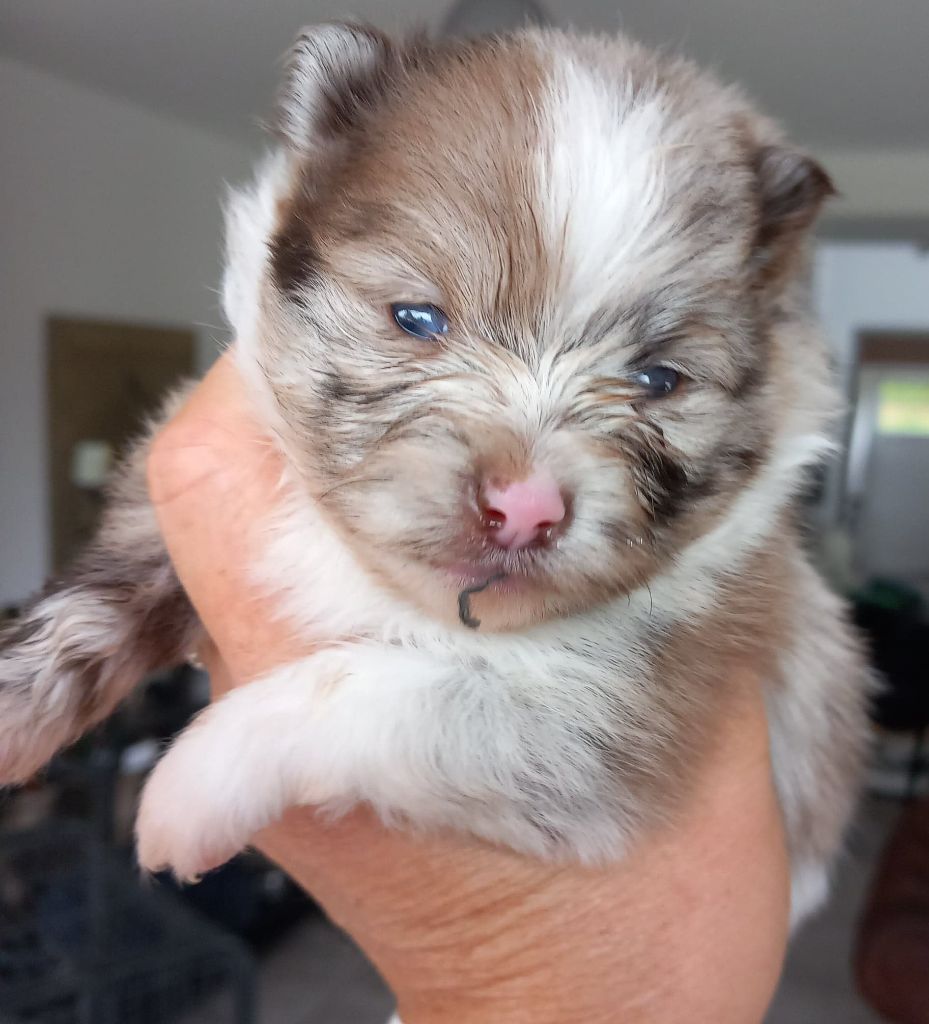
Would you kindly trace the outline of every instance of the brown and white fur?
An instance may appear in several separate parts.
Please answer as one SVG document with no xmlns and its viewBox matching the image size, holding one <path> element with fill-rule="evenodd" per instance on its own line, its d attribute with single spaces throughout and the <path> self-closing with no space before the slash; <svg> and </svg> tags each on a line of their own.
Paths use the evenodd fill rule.
<svg viewBox="0 0 929 1024">
<path fill-rule="evenodd" d="M 834 398 L 823 345 L 810 316 L 805 280 L 805 236 L 832 185 L 822 168 L 795 149 L 739 94 L 681 60 L 655 55 L 626 40 L 535 30 L 471 42 L 398 44 L 365 27 L 333 25 L 307 31 L 296 45 L 279 109 L 280 148 L 230 203 L 225 305 L 254 404 L 288 463 L 281 505 L 255 576 L 302 635 L 326 648 L 223 697 L 176 740 L 145 790 L 138 831 L 141 864 L 192 877 L 238 849 L 289 805 L 372 805 L 386 820 L 417 828 L 457 828 L 539 857 L 619 858 L 644 830 L 673 816 L 733 699 L 733 666 L 748 662 L 764 681 L 776 781 L 790 837 L 796 919 L 821 901 L 859 779 L 864 744 L 866 672 L 841 608 L 805 560 L 793 514 L 806 467 L 823 457 Z M 29 609 L 0 648 L 0 778 L 19 782 L 114 707 L 147 669 L 184 657 L 200 627 L 174 576 L 142 484 L 143 441 L 117 481 L 101 535 L 74 573 Z M 570 498 L 570 520 L 552 542 L 514 552 L 490 544 L 473 501 L 479 479 L 520 480 L 540 465 Z M 449 317 L 448 335 L 425 341 L 402 333 L 388 313 L 395 301 L 436 303 Z M 660 399 L 644 394 L 634 373 L 657 364 L 677 370 L 682 385 Z M 507 574 L 472 599 L 478 631 L 458 621 L 457 595 L 471 580 Z"/>
</svg>

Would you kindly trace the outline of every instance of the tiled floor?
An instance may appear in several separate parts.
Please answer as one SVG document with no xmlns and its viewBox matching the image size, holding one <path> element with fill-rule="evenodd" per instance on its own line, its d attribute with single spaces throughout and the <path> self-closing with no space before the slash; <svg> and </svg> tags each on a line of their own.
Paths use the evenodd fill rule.
<svg viewBox="0 0 929 1024">
<path fill-rule="evenodd" d="M 832 897 L 826 909 L 804 927 L 791 944 L 783 980 L 765 1024 L 881 1024 L 882 1020 L 859 999 L 853 987 L 850 962 L 856 927 L 873 868 L 901 808 L 898 802 L 870 800 L 864 804 L 849 841 L 849 847 L 838 872 Z"/>
<path fill-rule="evenodd" d="M 385 1024 L 392 1013 L 393 1001 L 379 976 L 348 938 L 321 917 L 311 921 L 297 932 L 263 964 L 260 979 L 258 1024 Z"/>
<path fill-rule="evenodd" d="M 375 971 L 347 937 L 321 917 L 315 917 L 291 934 L 273 953 L 262 961 L 260 972 L 256 1024 L 386 1024 L 393 1010 L 393 1000 Z M 185 1017 L 179 1024 L 230 1024 L 231 1014 L 228 1001 L 218 999 Z"/>
<path fill-rule="evenodd" d="M 805 927 L 792 945 L 783 981 L 765 1024 L 880 1024 L 880 1020 L 855 995 L 848 966 L 854 928 L 873 865 L 899 809 L 896 804 L 871 801 L 865 805 L 837 879 L 835 892 L 828 908 Z M 321 919 L 315 919 L 296 932 L 263 963 L 258 1024 L 383 1024 L 389 1016 L 392 1003 L 379 978 L 348 939 Z"/>
</svg>

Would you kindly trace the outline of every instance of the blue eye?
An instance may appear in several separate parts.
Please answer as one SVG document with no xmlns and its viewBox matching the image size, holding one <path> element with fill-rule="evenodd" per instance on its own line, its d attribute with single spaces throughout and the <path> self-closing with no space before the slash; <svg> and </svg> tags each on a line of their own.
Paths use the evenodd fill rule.
<svg viewBox="0 0 929 1024">
<path fill-rule="evenodd" d="M 670 367 L 657 365 L 659 366 L 648 367 L 631 375 L 632 382 L 644 390 L 649 398 L 660 398 L 673 392 L 680 383 L 680 374 Z"/>
<path fill-rule="evenodd" d="M 433 304 L 393 303 L 390 308 L 395 322 L 407 333 L 413 336 L 424 340 L 428 340 L 447 333 L 449 324 L 446 314 L 439 308 Z"/>
</svg>

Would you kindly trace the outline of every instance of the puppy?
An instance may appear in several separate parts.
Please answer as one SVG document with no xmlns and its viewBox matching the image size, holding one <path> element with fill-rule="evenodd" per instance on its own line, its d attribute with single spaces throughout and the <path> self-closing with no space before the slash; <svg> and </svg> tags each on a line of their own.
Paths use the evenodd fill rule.
<svg viewBox="0 0 929 1024">
<path fill-rule="evenodd" d="M 734 699 L 737 663 L 753 665 L 764 687 L 777 787 L 789 833 L 796 920 L 821 901 L 862 771 L 867 673 L 841 607 L 806 562 L 795 517 L 805 469 L 829 448 L 826 426 L 837 405 L 805 285 L 807 232 L 832 188 L 828 175 L 742 97 L 683 60 L 656 55 L 627 40 L 535 30 L 471 42 L 398 44 L 363 26 L 333 25 L 307 30 L 294 49 L 278 112 L 279 149 L 229 205 L 225 306 L 254 406 L 287 462 L 280 507 L 254 576 L 300 635 L 324 648 L 223 697 L 178 738 L 152 773 L 137 824 L 141 865 L 193 878 L 235 853 L 289 805 L 372 805 L 385 820 L 420 829 L 456 828 L 541 858 L 619 859 L 645 830 L 673 818 Z M 145 439 L 115 481 L 101 534 L 72 572 L 29 608 L 0 649 L 0 777 L 19 783 L 113 708 L 147 670 L 185 658 L 202 629 L 172 570 L 144 487 Z"/>
</svg>

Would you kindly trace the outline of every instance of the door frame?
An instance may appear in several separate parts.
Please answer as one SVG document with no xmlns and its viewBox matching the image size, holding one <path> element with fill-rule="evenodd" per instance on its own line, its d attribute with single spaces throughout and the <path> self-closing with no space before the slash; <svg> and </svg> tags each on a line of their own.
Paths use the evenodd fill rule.
<svg viewBox="0 0 929 1024">
<path fill-rule="evenodd" d="M 915 370 L 922 373 L 929 372 L 929 331 L 905 330 L 866 329 L 855 333 L 854 355 L 848 380 L 848 415 L 838 503 L 838 521 L 850 535 L 854 535 L 864 489 L 866 475 L 874 440 L 877 415 L 876 393 L 871 388 L 862 396 L 863 386 L 869 373 Z"/>
</svg>

